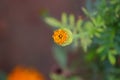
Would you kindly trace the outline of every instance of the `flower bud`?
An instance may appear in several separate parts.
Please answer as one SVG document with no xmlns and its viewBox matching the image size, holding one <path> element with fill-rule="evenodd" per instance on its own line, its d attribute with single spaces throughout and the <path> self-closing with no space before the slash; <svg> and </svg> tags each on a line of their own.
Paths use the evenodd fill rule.
<svg viewBox="0 0 120 80">
<path fill-rule="evenodd" d="M 72 43 L 73 38 L 72 33 L 69 29 L 63 28 L 55 30 L 53 35 L 52 36 L 54 40 L 55 43 L 62 46 L 66 46 Z"/>
</svg>

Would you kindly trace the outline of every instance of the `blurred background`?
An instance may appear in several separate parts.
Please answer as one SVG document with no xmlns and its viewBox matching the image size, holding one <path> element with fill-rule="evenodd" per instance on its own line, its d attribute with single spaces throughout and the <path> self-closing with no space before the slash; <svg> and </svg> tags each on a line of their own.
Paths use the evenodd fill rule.
<svg viewBox="0 0 120 80">
<path fill-rule="evenodd" d="M 7 72 L 9 72 L 13 67 L 17 65 L 31 66 L 36 68 L 42 72 L 47 78 L 48 76 L 52 66 L 56 63 L 52 55 L 52 49 L 51 47 L 53 42 L 51 37 L 52 33 L 52 31 L 50 27 L 48 27 L 47 23 L 46 25 L 42 19 L 41 14 L 42 12 L 47 11 L 51 14 L 50 15 L 55 17 L 59 19 L 62 12 L 71 13 L 72 13 L 77 17 L 78 17 L 83 14 L 81 10 L 81 7 L 84 6 L 85 2 L 85 0 L 0 0 L 0 70 Z"/>
</svg>

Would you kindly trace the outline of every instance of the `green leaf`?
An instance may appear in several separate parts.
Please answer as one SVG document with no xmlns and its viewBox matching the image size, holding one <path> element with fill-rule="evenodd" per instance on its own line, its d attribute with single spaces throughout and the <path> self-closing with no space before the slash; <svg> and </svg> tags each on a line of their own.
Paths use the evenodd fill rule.
<svg viewBox="0 0 120 80">
<path fill-rule="evenodd" d="M 69 19 L 69 25 L 72 27 L 76 26 L 75 25 L 75 18 L 73 14 L 70 14 Z M 72 29 L 72 28 L 71 27 L 71 29 Z"/>
<path fill-rule="evenodd" d="M 83 12 L 91 19 L 92 22 L 96 27 L 97 23 L 94 17 L 91 17 L 91 16 L 88 11 L 84 8 L 82 8 Z"/>
<path fill-rule="evenodd" d="M 52 73 L 50 76 L 51 80 L 67 80 L 63 75 L 59 75 L 55 74 Z"/>
<path fill-rule="evenodd" d="M 104 61 L 106 59 L 106 55 L 102 55 L 104 56 L 101 56 L 101 61 Z"/>
<path fill-rule="evenodd" d="M 92 40 L 91 39 L 87 37 L 83 37 L 82 39 L 81 37 L 81 45 L 84 51 L 86 52 L 89 45 L 90 46 L 92 42 Z"/>
<path fill-rule="evenodd" d="M 88 32 L 90 35 L 93 34 L 94 30 L 93 24 L 89 21 L 87 21 L 84 25 L 86 32 Z"/>
<path fill-rule="evenodd" d="M 67 18 L 67 14 L 66 13 L 62 13 L 61 20 L 62 21 L 62 25 L 67 25 L 68 24 L 67 20 L 68 22 Z"/>
<path fill-rule="evenodd" d="M 67 15 L 66 13 L 62 13 L 62 14 L 61 18 L 62 22 L 63 25 L 67 25 L 68 24 L 67 20 L 68 22 Z"/>
<path fill-rule="evenodd" d="M 117 54 L 117 50 L 113 49 L 109 50 L 109 53 L 113 55 L 116 55 Z"/>
<path fill-rule="evenodd" d="M 55 46 L 53 47 L 54 51 L 54 57 L 60 66 L 62 68 L 66 68 L 67 66 L 67 54 L 65 50 L 64 49 L 64 48 L 58 46 Z"/>
<path fill-rule="evenodd" d="M 116 61 L 116 59 L 114 55 L 110 54 L 108 54 L 108 58 L 111 64 L 114 65 L 115 65 Z"/>
<path fill-rule="evenodd" d="M 83 7 L 82 6 L 82 11 L 88 16 L 90 16 L 88 11 Z"/>
<path fill-rule="evenodd" d="M 54 18 L 50 17 L 46 17 L 44 20 L 47 24 L 51 26 L 55 27 L 59 28 L 57 27 L 62 27 L 61 23 L 57 20 Z"/>
<path fill-rule="evenodd" d="M 102 28 L 97 28 L 98 33 L 99 32 L 103 32 L 105 30 Z"/>
<path fill-rule="evenodd" d="M 91 22 L 87 21 L 84 25 L 87 30 L 90 31 L 93 29 L 93 24 Z"/>
<path fill-rule="evenodd" d="M 85 60 L 88 62 L 94 61 L 93 60 L 95 57 L 94 50 L 90 50 L 92 51 L 88 51 L 90 52 L 86 54 L 88 55 L 85 56 Z"/>
<path fill-rule="evenodd" d="M 105 50 L 105 46 L 100 46 L 96 51 L 97 53 L 101 53 Z"/>
<path fill-rule="evenodd" d="M 93 34 L 95 35 L 95 36 L 99 38 L 101 37 L 101 34 L 98 32 L 97 32 Z"/>
<path fill-rule="evenodd" d="M 70 79 L 68 80 L 83 80 L 78 76 L 74 76 L 70 77 Z"/>
<path fill-rule="evenodd" d="M 80 32 L 84 31 L 83 30 L 81 26 L 82 26 L 83 21 L 80 19 L 78 19 L 76 23 L 76 29 Z"/>
</svg>

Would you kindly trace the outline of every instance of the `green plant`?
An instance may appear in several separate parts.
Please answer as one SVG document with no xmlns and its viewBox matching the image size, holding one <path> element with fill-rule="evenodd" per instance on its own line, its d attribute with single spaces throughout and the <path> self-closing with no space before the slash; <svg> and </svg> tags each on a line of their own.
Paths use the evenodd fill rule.
<svg viewBox="0 0 120 80">
<path fill-rule="evenodd" d="M 63 13 L 61 18 L 61 22 L 52 17 L 47 17 L 44 19 L 46 23 L 55 28 L 66 28 L 70 30 L 73 34 L 73 44 L 71 45 L 73 49 L 74 48 L 81 47 L 86 54 L 85 53 L 85 58 L 88 63 L 94 65 L 93 69 L 94 68 L 96 67 L 98 70 L 99 71 L 94 74 L 98 74 L 96 73 L 101 72 L 105 75 L 103 78 L 103 79 L 108 80 L 116 80 L 120 79 L 117 75 L 120 74 L 119 67 L 119 65 L 117 61 L 119 59 L 120 51 L 120 29 L 120 4 L 120 0 L 96 0 L 95 2 L 91 2 L 91 0 L 88 0 L 88 2 L 86 8 L 82 8 L 82 9 L 85 14 L 87 19 L 83 19 L 81 18 L 76 21 L 75 22 L 75 18 L 73 14 L 68 15 L 68 17 L 66 13 Z M 60 51 L 64 51 L 63 47 L 55 47 L 54 50 L 56 51 L 55 54 L 60 56 L 56 56 L 59 63 L 63 69 L 66 69 L 67 63 L 66 59 L 68 54 Z M 61 49 L 63 50 L 60 50 Z M 116 71 L 117 70 L 119 71 Z"/>
</svg>

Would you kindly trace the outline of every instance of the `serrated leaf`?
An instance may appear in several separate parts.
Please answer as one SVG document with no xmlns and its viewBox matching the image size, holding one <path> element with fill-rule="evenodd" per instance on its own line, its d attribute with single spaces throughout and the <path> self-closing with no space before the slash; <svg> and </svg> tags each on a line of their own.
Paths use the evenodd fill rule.
<svg viewBox="0 0 120 80">
<path fill-rule="evenodd" d="M 114 55 L 108 54 L 108 58 L 111 64 L 114 65 L 115 65 L 116 61 L 116 59 Z"/>
<path fill-rule="evenodd" d="M 61 23 L 57 20 L 56 19 L 51 17 L 48 17 L 43 20 L 49 25 L 53 27 L 58 27 L 56 28 L 61 27 L 62 27 Z"/>
<path fill-rule="evenodd" d="M 67 54 L 65 50 L 61 47 L 57 46 L 54 46 L 53 50 L 54 48 L 54 57 L 60 66 L 62 68 L 66 68 L 67 64 Z"/>
</svg>

